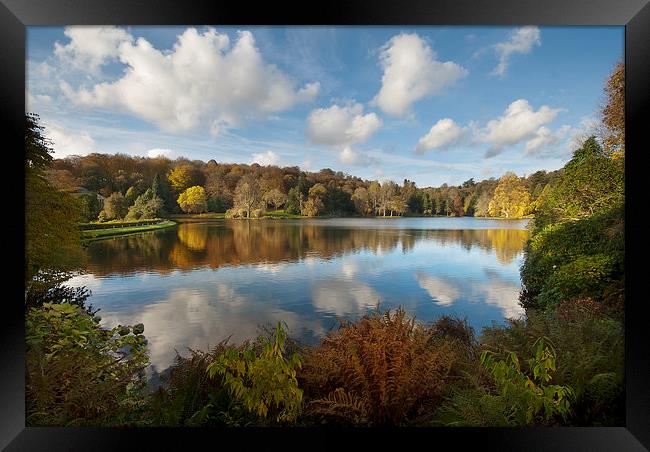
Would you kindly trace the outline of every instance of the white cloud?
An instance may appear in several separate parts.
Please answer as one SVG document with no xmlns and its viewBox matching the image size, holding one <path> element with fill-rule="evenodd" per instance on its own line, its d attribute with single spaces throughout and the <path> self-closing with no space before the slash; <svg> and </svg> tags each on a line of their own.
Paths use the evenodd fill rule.
<svg viewBox="0 0 650 452">
<path fill-rule="evenodd" d="M 121 43 L 130 42 L 134 39 L 126 30 L 111 26 L 75 26 L 65 28 L 64 33 L 70 40 L 69 44 L 63 45 L 58 42 L 54 43 L 54 54 L 64 62 L 71 65 L 77 69 L 93 73 L 97 72 L 99 67 L 111 60 L 115 60 L 118 56 L 118 50 Z"/>
<path fill-rule="evenodd" d="M 503 77 L 506 73 L 511 55 L 516 54 L 528 54 L 532 49 L 534 45 L 541 45 L 541 36 L 539 28 L 535 26 L 525 26 L 512 31 L 507 41 L 499 43 L 494 46 L 496 52 L 499 57 L 499 63 L 492 73 Z"/>
<path fill-rule="evenodd" d="M 76 133 L 68 131 L 58 124 L 49 122 L 44 122 L 45 134 L 53 143 L 52 147 L 54 151 L 54 158 L 60 158 L 71 155 L 86 155 L 97 151 L 96 143 L 90 135 L 86 132 Z"/>
<path fill-rule="evenodd" d="M 317 283 L 312 286 L 312 296 L 314 309 L 318 311 L 322 311 L 341 316 L 353 314 L 363 314 L 372 309 L 382 300 L 382 296 L 371 287 L 363 283 L 353 279 L 343 278 L 337 278 L 332 285 L 331 282 L 327 281 Z"/>
<path fill-rule="evenodd" d="M 345 146 L 339 153 L 339 161 L 344 164 L 350 165 L 361 166 L 368 166 L 375 165 L 379 164 L 379 160 L 364 153 L 354 149 L 349 146 Z"/>
<path fill-rule="evenodd" d="M 569 137 L 567 142 L 568 152 L 571 153 L 582 146 L 583 142 L 591 135 L 596 135 L 596 131 L 599 124 L 599 120 L 592 117 L 583 117 L 577 127 L 571 127 L 567 132 Z"/>
<path fill-rule="evenodd" d="M 251 157 L 251 163 L 257 163 L 262 166 L 271 165 L 277 165 L 280 159 L 279 155 L 272 151 L 269 150 L 263 153 L 253 153 Z"/>
<path fill-rule="evenodd" d="M 597 133 L 596 130 L 599 122 L 596 118 L 588 117 L 583 117 L 577 126 L 563 125 L 554 131 L 549 130 L 545 127 L 541 127 L 536 133 L 534 137 L 527 142 L 525 147 L 526 155 L 542 158 L 563 157 L 570 156 L 577 149 L 581 147 L 583 143 L 588 137 Z"/>
<path fill-rule="evenodd" d="M 534 155 L 558 143 L 564 134 L 566 129 L 562 128 L 555 133 L 551 132 L 551 130 L 545 127 L 540 127 L 533 138 L 526 142 L 525 149 L 525 153 L 528 155 Z"/>
<path fill-rule="evenodd" d="M 313 110 L 307 119 L 306 133 L 310 141 L 314 143 L 327 145 L 338 151 L 339 162 L 350 165 L 370 165 L 378 163 L 377 160 L 351 147 L 351 145 L 364 142 L 382 126 L 382 120 L 374 113 L 363 114 L 363 107 L 360 103 L 349 102 L 345 105 L 341 106 L 335 104 L 328 108 L 321 108 Z"/>
<path fill-rule="evenodd" d="M 275 67 L 264 62 L 251 32 L 241 31 L 232 46 L 228 34 L 222 34 L 211 28 L 201 34 L 194 28 L 189 28 L 177 38 L 172 50 L 165 51 L 158 50 L 142 37 L 133 42 L 123 40 L 116 48 L 120 62 L 127 66 L 122 77 L 118 81 L 95 84 L 91 89 L 82 88 L 75 90 L 63 81 L 60 88 L 72 101 L 79 105 L 127 112 L 154 124 L 164 131 L 184 133 L 204 126 L 216 135 L 228 128 L 242 126 L 246 121 L 289 109 L 297 103 L 313 100 L 320 88 L 319 82 L 309 83 L 297 90 L 295 81 Z"/>
<path fill-rule="evenodd" d="M 464 132 L 452 119 L 445 118 L 440 120 L 432 126 L 428 133 L 419 140 L 415 150 L 416 153 L 421 154 L 431 149 L 448 147 L 457 142 Z"/>
<path fill-rule="evenodd" d="M 456 286 L 456 281 L 452 279 L 448 281 L 440 277 L 426 275 L 420 272 L 417 272 L 415 277 L 420 287 L 427 291 L 433 300 L 440 305 L 451 305 L 460 297 L 461 293 L 460 289 Z"/>
<path fill-rule="evenodd" d="M 147 156 L 151 158 L 160 157 L 165 157 L 170 158 L 175 154 L 173 150 L 165 148 L 154 148 L 147 151 Z"/>
<path fill-rule="evenodd" d="M 425 41 L 416 34 L 401 34 L 393 37 L 381 48 L 380 61 L 384 71 L 382 79 L 382 87 L 372 102 L 379 106 L 386 113 L 397 116 L 403 116 L 408 112 L 412 104 L 423 97 L 440 92 L 445 88 L 452 85 L 458 80 L 469 73 L 466 69 L 451 61 L 443 62 L 436 60 L 437 55 Z"/>
<path fill-rule="evenodd" d="M 159 371 L 171 365 L 176 355 L 176 350 L 186 356 L 188 348 L 205 350 L 230 337 L 230 343 L 238 343 L 246 339 L 253 339 L 259 335 L 258 325 L 275 325 L 279 321 L 286 321 L 290 332 L 295 333 L 306 330 L 317 336 L 322 336 L 326 332 L 318 321 L 296 313 L 280 309 L 272 303 L 255 303 L 250 296 L 224 283 L 218 283 L 212 291 L 200 290 L 190 291 L 179 289 L 170 289 L 166 297 L 145 305 L 135 304 L 130 311 L 110 310 L 108 306 L 100 312 L 103 326 L 113 327 L 119 324 L 130 325 L 142 322 L 145 326 L 145 335 L 148 341 L 148 349 L 151 365 Z"/>
<path fill-rule="evenodd" d="M 382 120 L 374 113 L 363 114 L 363 106 L 358 103 L 350 103 L 344 106 L 334 105 L 328 108 L 320 108 L 312 111 L 307 120 L 307 136 L 313 143 L 332 145 L 347 145 L 364 142 L 382 126 Z"/>
<path fill-rule="evenodd" d="M 491 157 L 500 153 L 505 146 L 513 145 L 527 139 L 532 138 L 542 126 L 553 121 L 556 117 L 560 109 L 552 109 L 545 105 L 535 112 L 526 99 L 518 99 L 509 105 L 502 116 L 488 122 L 485 128 L 480 131 L 479 140 L 492 144 L 485 157 Z"/>
</svg>

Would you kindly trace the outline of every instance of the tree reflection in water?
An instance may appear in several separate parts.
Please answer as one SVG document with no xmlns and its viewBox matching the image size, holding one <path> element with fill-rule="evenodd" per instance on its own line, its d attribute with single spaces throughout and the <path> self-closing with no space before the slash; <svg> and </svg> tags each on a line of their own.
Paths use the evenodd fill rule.
<svg viewBox="0 0 650 452">
<path fill-rule="evenodd" d="M 175 270 L 188 270 L 263 263 L 268 264 L 297 261 L 309 256 L 328 259 L 363 250 L 378 254 L 394 251 L 399 246 L 403 254 L 408 254 L 419 240 L 433 241 L 440 245 L 459 244 L 469 252 L 476 247 L 489 252 L 494 251 L 499 262 L 509 264 L 520 254 L 529 235 L 528 230 L 514 229 L 481 229 L 439 230 L 379 228 L 372 229 L 331 227 L 297 222 L 224 220 L 204 223 L 182 223 L 173 229 L 101 241 L 92 244 L 88 250 L 88 269 L 97 276 L 149 271 L 165 274 Z"/>
</svg>

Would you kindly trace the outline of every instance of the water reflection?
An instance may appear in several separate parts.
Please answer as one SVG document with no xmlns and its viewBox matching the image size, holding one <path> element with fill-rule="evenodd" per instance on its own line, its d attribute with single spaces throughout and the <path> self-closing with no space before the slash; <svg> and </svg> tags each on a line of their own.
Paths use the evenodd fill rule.
<svg viewBox="0 0 650 452">
<path fill-rule="evenodd" d="M 164 274 L 176 269 L 187 270 L 206 268 L 216 269 L 224 266 L 262 263 L 271 264 L 304 259 L 310 256 L 328 260 L 352 252 L 367 251 L 379 256 L 397 249 L 407 255 L 419 241 L 434 240 L 441 246 L 449 244 L 459 244 L 468 251 L 476 248 L 495 253 L 500 263 L 509 264 L 521 251 L 529 235 L 528 231 L 519 229 L 468 229 L 464 230 L 380 229 L 347 228 L 273 221 L 222 221 L 209 223 L 183 223 L 172 229 L 108 240 L 93 243 L 89 249 L 89 268 L 95 275 L 126 274 L 142 271 L 154 271 Z"/>
<path fill-rule="evenodd" d="M 89 302 L 99 309 L 105 325 L 144 323 L 152 365 L 159 370 L 171 365 L 176 350 L 185 355 L 187 347 L 205 349 L 228 337 L 237 342 L 257 335 L 260 325 L 270 325 L 281 320 L 288 323 L 292 336 L 313 344 L 337 323 L 337 318 L 357 318 L 380 304 L 381 309 L 403 307 L 422 322 L 433 321 L 445 314 L 464 317 L 477 329 L 522 313 L 517 301 L 522 248 L 529 235 L 526 230 L 512 228 L 513 222 L 505 224 L 504 229 L 494 229 L 500 223 L 462 220 L 464 229 L 447 227 L 458 223 L 400 219 L 396 222 L 260 221 L 221 221 L 185 223 L 171 229 L 93 243 L 88 249 L 89 274 L 73 279 L 73 285 L 89 285 L 94 292 Z"/>
</svg>

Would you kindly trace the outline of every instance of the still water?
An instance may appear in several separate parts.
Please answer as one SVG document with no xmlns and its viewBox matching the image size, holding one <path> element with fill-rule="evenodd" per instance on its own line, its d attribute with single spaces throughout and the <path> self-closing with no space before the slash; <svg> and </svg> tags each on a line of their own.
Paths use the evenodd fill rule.
<svg viewBox="0 0 650 452">
<path fill-rule="evenodd" d="M 103 326 L 144 323 L 153 371 L 162 371 L 173 362 L 176 350 L 185 356 L 188 347 L 205 350 L 227 337 L 236 342 L 257 336 L 261 327 L 285 320 L 292 336 L 311 344 L 338 325 L 338 318 L 355 319 L 379 306 L 381 310 L 401 306 L 421 321 L 430 322 L 445 314 L 463 317 L 479 332 L 481 328 L 524 313 L 517 300 L 520 287 L 519 267 L 523 260 L 522 249 L 529 236 L 527 221 L 466 218 L 401 218 L 393 219 L 240 220 L 187 221 L 165 230 L 94 242 L 88 248 L 87 274 L 74 278 L 71 284 L 88 286 L 93 292 L 88 302 L 100 310 Z"/>
</svg>

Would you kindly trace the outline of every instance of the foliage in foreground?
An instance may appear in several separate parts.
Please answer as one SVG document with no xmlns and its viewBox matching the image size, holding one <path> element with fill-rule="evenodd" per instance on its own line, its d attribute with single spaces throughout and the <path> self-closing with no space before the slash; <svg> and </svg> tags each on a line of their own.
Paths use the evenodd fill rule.
<svg viewBox="0 0 650 452">
<path fill-rule="evenodd" d="M 284 357 L 287 332 L 283 324 L 279 324 L 270 338 L 261 337 L 262 350 L 258 353 L 248 347 L 241 350 L 229 348 L 207 367 L 207 371 L 212 379 L 217 375 L 223 377 L 223 384 L 232 398 L 243 405 L 247 412 L 256 415 L 260 418 L 265 419 L 271 415 L 276 422 L 294 422 L 302 410 L 302 390 L 298 388 L 296 377 L 296 369 L 301 367 L 300 357 L 295 353 L 288 358 Z"/>
<path fill-rule="evenodd" d="M 541 311 L 529 310 L 527 320 L 511 320 L 507 327 L 484 328 L 481 340 L 483 348 L 505 356 L 511 351 L 527 360 L 532 356 L 533 345 L 538 338 L 545 337 L 553 345 L 556 352 L 556 371 L 553 377 L 554 384 L 571 386 L 575 392 L 575 400 L 572 406 L 572 413 L 568 421 L 569 425 L 593 426 L 622 425 L 624 420 L 624 359 L 625 355 L 623 323 L 619 313 L 611 313 L 602 304 L 589 299 L 564 301 L 553 311 Z M 531 370 L 523 364 L 524 371 Z"/>
<path fill-rule="evenodd" d="M 228 426 L 232 427 L 278 425 L 296 421 L 302 410 L 302 390 L 297 387 L 296 370 L 301 364 L 298 353 L 290 353 L 287 344 L 287 328 L 280 322 L 275 330 L 259 337 L 253 344 L 247 341 L 239 345 L 230 345 L 225 341 L 219 344 L 209 352 L 190 350 L 190 357 L 177 356 L 163 387 L 159 388 L 151 399 L 153 425 L 190 426 Z"/>
<path fill-rule="evenodd" d="M 306 354 L 299 380 L 305 390 L 308 401 L 306 409 L 308 417 L 321 422 L 346 422 L 375 425 L 392 424 L 402 424 L 431 410 L 440 399 L 449 379 L 451 370 L 458 357 L 454 342 L 436 336 L 434 328 L 427 328 L 406 316 L 405 310 L 400 309 L 395 312 L 377 313 L 363 317 L 355 323 L 344 323 L 339 330 L 328 334 L 319 345 Z"/>
<path fill-rule="evenodd" d="M 32 308 L 28 311 L 26 320 L 27 342 L 26 364 L 27 368 L 26 390 L 27 394 L 27 424 L 33 426 L 81 426 L 118 425 L 130 422 L 134 413 L 144 405 L 141 392 L 145 384 L 144 369 L 148 361 L 142 325 L 116 327 L 110 330 L 102 329 L 99 325 L 99 318 L 91 316 L 79 306 L 66 303 L 56 304 L 46 303 L 40 308 Z"/>
</svg>

